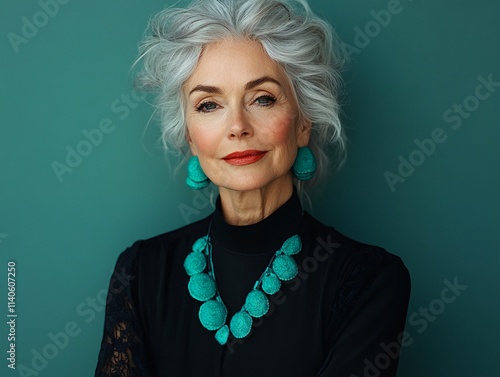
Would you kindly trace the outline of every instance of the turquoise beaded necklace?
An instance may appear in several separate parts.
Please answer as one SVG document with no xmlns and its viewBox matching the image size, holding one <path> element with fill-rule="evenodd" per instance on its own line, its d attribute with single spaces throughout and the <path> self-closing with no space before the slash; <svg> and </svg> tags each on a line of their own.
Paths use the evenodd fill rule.
<svg viewBox="0 0 500 377">
<path fill-rule="evenodd" d="M 188 290 L 192 298 L 204 303 L 200 307 L 198 315 L 202 326 L 211 331 L 216 331 L 215 338 L 222 346 L 226 344 L 230 333 L 237 339 L 245 338 L 250 332 L 254 318 L 259 318 L 265 315 L 269 309 L 269 301 L 267 295 L 272 295 L 278 292 L 281 287 L 281 282 L 290 280 L 296 277 L 298 273 L 298 267 L 292 256 L 300 252 L 302 245 L 300 237 L 295 235 L 285 240 L 280 249 L 275 252 L 264 272 L 255 283 L 253 288 L 248 294 L 241 310 L 234 314 L 228 326 L 226 322 L 227 316 L 227 310 L 217 288 L 212 258 L 212 247 L 209 234 L 196 240 L 192 246 L 192 250 L 187 256 L 184 262 L 184 267 L 189 277 Z"/>
</svg>

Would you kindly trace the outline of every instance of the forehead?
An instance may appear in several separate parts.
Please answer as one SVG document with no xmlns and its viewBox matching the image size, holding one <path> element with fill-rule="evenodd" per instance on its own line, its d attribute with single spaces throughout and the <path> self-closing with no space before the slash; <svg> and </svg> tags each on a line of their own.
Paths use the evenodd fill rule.
<svg viewBox="0 0 500 377">
<path fill-rule="evenodd" d="M 264 76 L 268 76 L 273 78 L 280 82 L 283 86 L 287 86 L 288 81 L 286 75 L 278 63 L 271 59 L 260 43 L 257 41 L 246 39 L 225 39 L 204 46 L 196 68 L 186 83 L 187 88 L 202 83 L 208 85 L 212 85 L 221 86 L 239 82 L 244 83 L 251 81 Z"/>
</svg>

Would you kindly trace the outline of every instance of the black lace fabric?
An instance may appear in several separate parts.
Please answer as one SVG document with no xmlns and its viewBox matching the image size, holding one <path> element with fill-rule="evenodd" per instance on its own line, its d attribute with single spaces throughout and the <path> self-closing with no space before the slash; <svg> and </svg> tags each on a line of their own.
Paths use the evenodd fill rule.
<svg viewBox="0 0 500 377">
<path fill-rule="evenodd" d="M 130 248 L 120 255 L 116 264 L 115 272 L 109 286 L 105 317 L 104 332 L 95 373 L 95 377 L 150 377 L 143 341 L 142 331 L 134 298 L 133 281 L 136 275 L 133 266 L 136 253 Z M 114 278 L 118 273 L 122 279 Z"/>
</svg>

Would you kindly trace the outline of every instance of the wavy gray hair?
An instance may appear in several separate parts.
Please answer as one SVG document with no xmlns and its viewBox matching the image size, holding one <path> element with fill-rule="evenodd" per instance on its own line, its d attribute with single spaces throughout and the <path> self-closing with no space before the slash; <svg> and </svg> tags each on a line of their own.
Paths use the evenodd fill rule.
<svg viewBox="0 0 500 377">
<path fill-rule="evenodd" d="M 203 47 L 208 44 L 227 38 L 246 38 L 260 42 L 268 55 L 280 65 L 290 81 L 303 116 L 312 122 L 312 130 L 309 145 L 316 157 L 318 168 L 313 184 L 325 176 L 329 169 L 330 161 L 325 147 L 333 147 L 336 163 L 340 165 L 344 160 L 345 139 L 339 116 L 340 108 L 338 98 L 341 81 L 340 70 L 344 61 L 343 49 L 330 25 L 313 14 L 306 0 L 196 0 L 186 8 L 166 8 L 150 20 L 147 35 L 140 44 L 140 54 L 134 65 L 142 60 L 142 69 L 136 77 L 136 84 L 140 89 L 157 92 L 155 107 L 160 119 L 163 144 L 168 152 L 172 150 L 187 154 L 185 115 L 185 101 L 181 89 L 196 67 Z M 302 183 L 295 182 L 301 192 Z"/>
</svg>

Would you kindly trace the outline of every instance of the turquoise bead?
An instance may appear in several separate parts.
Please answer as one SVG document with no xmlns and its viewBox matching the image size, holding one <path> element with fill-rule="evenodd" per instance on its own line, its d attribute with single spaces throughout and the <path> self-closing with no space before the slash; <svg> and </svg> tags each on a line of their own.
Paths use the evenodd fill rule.
<svg viewBox="0 0 500 377">
<path fill-rule="evenodd" d="M 209 181 L 208 179 L 204 181 L 198 182 L 192 180 L 191 178 L 187 177 L 186 180 L 186 184 L 193 189 L 198 190 L 203 189 L 207 187 L 209 183 Z"/>
<path fill-rule="evenodd" d="M 274 272 L 278 278 L 285 281 L 293 279 L 298 273 L 298 268 L 296 263 L 291 256 L 284 255 L 280 255 L 275 258 L 273 263 L 272 268 Z"/>
<path fill-rule="evenodd" d="M 191 276 L 188 285 L 188 289 L 191 296 L 197 300 L 201 301 L 205 301 L 211 299 L 215 295 L 216 291 L 216 285 L 214 279 L 206 273 L 201 273 Z"/>
<path fill-rule="evenodd" d="M 192 156 L 188 162 L 187 168 L 188 174 L 186 179 L 186 183 L 193 189 L 201 189 L 207 187 L 210 181 L 202 169 L 197 156 Z"/>
<path fill-rule="evenodd" d="M 281 282 L 276 275 L 271 273 L 272 274 L 267 274 L 263 277 L 262 282 L 262 288 L 264 292 L 270 295 L 272 295 L 278 292 L 281 287 Z"/>
<path fill-rule="evenodd" d="M 184 262 L 184 266 L 186 273 L 190 276 L 203 272 L 207 265 L 206 258 L 204 254 L 200 252 L 190 252 Z"/>
<path fill-rule="evenodd" d="M 281 248 L 281 252 L 286 255 L 293 255 L 299 253 L 302 247 L 301 239 L 298 235 L 294 235 L 286 240 L 283 244 Z"/>
<path fill-rule="evenodd" d="M 292 167 L 294 175 L 300 180 L 307 180 L 312 178 L 316 172 L 317 166 L 315 157 L 310 148 L 306 147 L 302 147 L 298 149 L 296 159 Z"/>
<path fill-rule="evenodd" d="M 203 170 L 202 169 L 199 160 L 200 159 L 196 156 L 192 156 L 188 162 L 187 170 L 188 170 L 189 175 L 193 181 L 198 182 L 204 181 L 207 177 Z"/>
<path fill-rule="evenodd" d="M 215 337 L 219 344 L 224 345 L 226 344 L 229 336 L 229 329 L 227 325 L 224 325 L 216 332 Z"/>
<path fill-rule="evenodd" d="M 255 318 L 259 318 L 263 316 L 268 312 L 269 308 L 269 301 L 266 296 L 262 291 L 258 290 L 253 290 L 248 294 L 246 299 L 244 308 L 251 316 Z"/>
<path fill-rule="evenodd" d="M 199 318 L 202 325 L 207 329 L 212 331 L 221 328 L 224 324 L 226 320 L 227 314 L 227 310 L 225 306 L 221 302 L 214 300 L 209 300 L 202 304 L 199 310 Z"/>
<path fill-rule="evenodd" d="M 230 329 L 232 334 L 238 339 L 246 337 L 250 333 L 252 324 L 252 319 L 250 315 L 244 311 L 240 311 L 233 316 L 230 323 Z"/>
<path fill-rule="evenodd" d="M 205 236 L 196 240 L 192 247 L 192 250 L 196 252 L 202 252 L 205 250 L 207 243 L 207 237 Z"/>
</svg>

